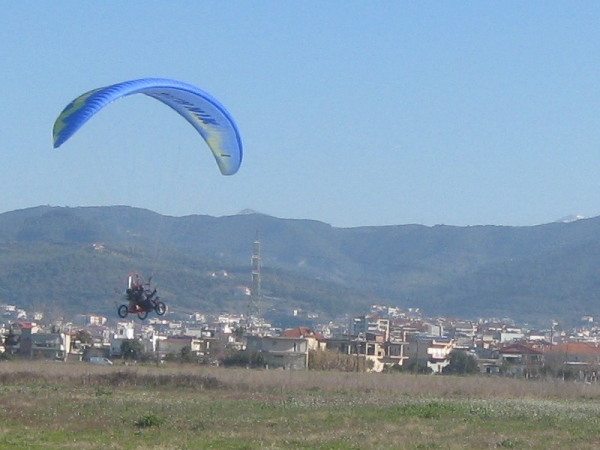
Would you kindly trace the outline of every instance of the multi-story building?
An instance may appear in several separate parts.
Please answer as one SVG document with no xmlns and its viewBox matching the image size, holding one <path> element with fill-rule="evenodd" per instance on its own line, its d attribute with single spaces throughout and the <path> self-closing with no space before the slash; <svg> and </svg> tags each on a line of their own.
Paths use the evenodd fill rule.
<svg viewBox="0 0 600 450">
<path fill-rule="evenodd" d="M 307 337 L 266 336 L 265 336 L 248 335 L 247 338 L 246 349 L 251 352 L 255 352 L 264 357 L 270 367 L 282 367 L 288 369 L 300 370 L 308 368 L 309 360 L 309 350 L 318 348 L 318 342 L 315 338 Z"/>
<path fill-rule="evenodd" d="M 368 333 L 376 333 L 383 334 L 385 340 L 387 340 L 390 334 L 390 320 L 376 315 L 361 315 L 355 316 L 351 319 L 349 330 L 351 335 L 357 336 L 361 335 L 364 336 Z"/>
<path fill-rule="evenodd" d="M 28 358 L 37 358 L 59 360 L 66 361 L 70 350 L 71 342 L 71 334 L 55 330 L 48 332 L 41 331 L 35 324 L 21 322 L 16 324 L 11 331 L 9 337 L 5 343 L 6 351 Z"/>
</svg>

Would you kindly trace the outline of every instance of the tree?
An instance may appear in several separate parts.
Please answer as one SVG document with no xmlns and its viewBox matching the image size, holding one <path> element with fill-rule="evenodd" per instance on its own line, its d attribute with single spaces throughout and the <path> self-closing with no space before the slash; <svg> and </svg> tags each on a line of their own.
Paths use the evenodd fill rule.
<svg viewBox="0 0 600 450">
<path fill-rule="evenodd" d="M 75 340 L 77 340 L 83 344 L 92 344 L 93 342 L 93 338 L 91 333 L 87 330 L 81 329 L 76 332 L 75 336 Z"/>
<path fill-rule="evenodd" d="M 144 349 L 141 341 L 134 339 L 123 340 L 121 344 L 121 354 L 124 359 L 138 360 L 142 357 L 144 353 Z"/>
<path fill-rule="evenodd" d="M 245 327 L 241 326 L 239 326 L 239 327 L 235 329 L 233 333 L 236 337 L 240 338 L 244 335 L 246 330 Z"/>
<path fill-rule="evenodd" d="M 186 346 L 181 349 L 179 357 L 180 358 L 180 362 L 184 363 L 189 362 L 193 362 L 195 358 L 194 359 L 194 354 L 192 353 L 191 348 L 190 346 Z"/>
<path fill-rule="evenodd" d="M 4 337 L 4 342 L 5 348 L 15 346 L 19 343 L 20 339 L 20 335 L 13 332 L 12 327 Z"/>
<path fill-rule="evenodd" d="M 479 369 L 477 361 L 474 356 L 465 352 L 466 351 L 453 350 L 449 356 L 449 364 L 441 370 L 443 374 L 457 374 L 462 375 L 479 373 Z"/>
</svg>

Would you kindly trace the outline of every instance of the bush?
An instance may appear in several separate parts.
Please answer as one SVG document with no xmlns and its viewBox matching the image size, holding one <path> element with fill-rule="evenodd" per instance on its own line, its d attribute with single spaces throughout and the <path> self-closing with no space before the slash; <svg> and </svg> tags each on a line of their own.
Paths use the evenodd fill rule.
<svg viewBox="0 0 600 450">
<path fill-rule="evenodd" d="M 136 427 L 141 428 L 158 427 L 164 423 L 164 418 L 160 417 L 153 413 L 149 413 L 141 417 L 134 423 Z"/>
<path fill-rule="evenodd" d="M 243 367 L 258 368 L 262 368 L 266 367 L 267 363 L 266 359 L 260 354 L 255 352 L 242 351 L 238 351 L 223 359 L 223 365 L 226 367 Z"/>
<path fill-rule="evenodd" d="M 426 362 L 422 361 L 409 360 L 404 365 L 395 364 L 388 369 L 388 370 L 392 372 L 394 371 L 406 373 L 421 374 L 432 374 L 432 368 L 428 367 Z"/>
<path fill-rule="evenodd" d="M 12 361 L 16 359 L 16 357 L 14 354 L 7 352 L 2 352 L 4 353 L 0 353 L 0 360 L 3 361 Z"/>
<path fill-rule="evenodd" d="M 170 388 L 185 389 L 189 388 L 198 390 L 201 389 L 219 389 L 223 388 L 223 384 L 215 377 L 195 374 L 178 373 L 160 374 L 146 374 L 133 371 L 117 371 L 108 373 L 90 374 L 84 375 L 82 381 L 84 385 L 99 386 L 126 387 L 157 388 L 165 389 Z M 0 382 L 4 381 L 0 375 Z"/>
<path fill-rule="evenodd" d="M 340 351 L 317 350 L 309 350 L 309 369 L 322 371 L 333 370 L 347 372 L 365 371 L 366 367 L 364 356 L 358 357 L 355 355 L 349 355 L 338 352 Z M 369 361 L 372 369 L 372 361 Z"/>
</svg>

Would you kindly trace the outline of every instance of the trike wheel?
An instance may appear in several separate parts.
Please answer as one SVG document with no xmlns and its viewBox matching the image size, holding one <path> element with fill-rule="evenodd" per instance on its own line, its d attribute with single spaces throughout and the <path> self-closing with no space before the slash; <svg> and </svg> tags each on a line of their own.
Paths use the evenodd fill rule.
<svg viewBox="0 0 600 450">
<path fill-rule="evenodd" d="M 137 314 L 140 320 L 143 320 L 147 318 L 148 312 L 146 311 L 139 311 Z"/>
<path fill-rule="evenodd" d="M 128 309 L 127 305 L 121 305 L 118 309 L 118 313 L 119 317 L 124 318 L 128 315 Z"/>
<path fill-rule="evenodd" d="M 155 307 L 155 311 L 157 315 L 161 316 L 165 314 L 166 310 L 166 305 L 162 302 L 158 301 Z"/>
</svg>

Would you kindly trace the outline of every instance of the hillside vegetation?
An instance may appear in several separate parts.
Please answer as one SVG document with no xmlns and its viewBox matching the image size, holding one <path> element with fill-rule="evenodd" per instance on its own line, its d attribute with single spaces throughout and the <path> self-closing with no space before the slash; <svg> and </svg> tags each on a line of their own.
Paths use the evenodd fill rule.
<svg viewBox="0 0 600 450">
<path fill-rule="evenodd" d="M 317 221 L 280 219 L 257 213 L 216 218 L 208 216 L 167 217 L 146 210 L 117 206 L 76 208 L 40 207 L 0 214 L 0 301 L 59 314 L 82 312 L 111 313 L 127 273 L 134 271 L 147 277 L 153 275 L 162 296 L 176 311 L 246 311 L 247 298 L 238 287 L 250 285 L 250 259 L 257 234 L 262 247 L 264 311 L 286 311 L 298 308 L 328 316 L 365 311 L 374 303 L 421 308 L 426 314 L 458 316 L 468 318 L 504 316 L 542 322 L 559 317 L 564 320 L 599 313 L 600 218 L 528 227 L 475 226 L 469 227 L 403 225 L 375 227 L 336 228 Z"/>
</svg>

